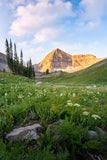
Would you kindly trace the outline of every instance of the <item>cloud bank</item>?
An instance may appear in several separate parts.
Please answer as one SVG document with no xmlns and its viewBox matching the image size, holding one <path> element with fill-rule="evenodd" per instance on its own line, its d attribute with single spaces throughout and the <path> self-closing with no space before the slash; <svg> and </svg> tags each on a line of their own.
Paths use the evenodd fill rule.
<svg viewBox="0 0 107 160">
<path fill-rule="evenodd" d="M 37 43 L 37 41 L 40 42 L 46 42 L 50 40 L 55 38 L 57 34 L 58 26 L 59 26 L 62 19 L 69 17 L 73 17 L 74 15 L 73 11 L 72 10 L 72 4 L 69 2 L 65 2 L 62 0 L 38 0 L 36 4 L 30 3 L 28 5 L 24 6 L 20 6 L 18 7 L 15 15 L 15 19 L 12 24 L 9 31 L 10 35 L 15 36 L 21 36 L 28 35 L 30 34 L 35 35 L 34 38 L 33 42 Z M 51 38 L 46 38 L 49 37 Z"/>
</svg>

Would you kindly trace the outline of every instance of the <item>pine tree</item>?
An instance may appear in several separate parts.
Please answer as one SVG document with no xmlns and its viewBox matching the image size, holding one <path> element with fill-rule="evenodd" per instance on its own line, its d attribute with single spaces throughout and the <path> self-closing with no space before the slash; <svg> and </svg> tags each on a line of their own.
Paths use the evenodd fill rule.
<svg viewBox="0 0 107 160">
<path fill-rule="evenodd" d="M 32 67 L 32 77 L 34 80 L 35 76 L 35 71 L 33 65 Z"/>
<path fill-rule="evenodd" d="M 14 69 L 13 56 L 13 53 L 12 42 L 10 38 L 10 44 L 9 48 L 10 52 L 10 65 L 12 72 Z"/>
<path fill-rule="evenodd" d="M 6 49 L 7 61 L 9 67 L 11 70 L 10 65 L 10 52 L 8 40 L 6 38 L 5 47 L 6 45 Z"/>
<path fill-rule="evenodd" d="M 23 69 L 24 71 L 23 66 L 24 68 L 23 63 L 23 53 L 21 49 L 20 56 L 20 74 L 23 75 Z"/>
<path fill-rule="evenodd" d="M 18 74 L 19 72 L 19 60 L 17 54 L 16 44 L 14 42 L 14 70 L 15 74 Z"/>
<path fill-rule="evenodd" d="M 10 58 L 13 59 L 13 53 L 12 42 L 10 38 L 10 40 Z"/>
<path fill-rule="evenodd" d="M 7 38 L 5 43 L 6 49 L 7 59 L 8 65 L 11 71 L 16 74 L 25 76 L 29 78 L 35 78 L 35 74 L 34 67 L 33 67 L 31 59 L 27 62 L 27 67 L 24 65 L 23 60 L 23 53 L 21 49 L 20 56 L 20 63 L 19 61 L 19 57 L 18 59 L 16 45 L 14 42 L 14 57 L 13 55 L 13 51 L 12 42 L 10 38 L 10 43 L 9 45 Z"/>
</svg>

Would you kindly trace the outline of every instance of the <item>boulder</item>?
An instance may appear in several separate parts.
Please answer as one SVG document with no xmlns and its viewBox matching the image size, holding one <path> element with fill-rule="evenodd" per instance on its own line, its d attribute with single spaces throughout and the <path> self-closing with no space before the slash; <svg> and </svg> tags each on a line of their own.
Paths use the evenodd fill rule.
<svg viewBox="0 0 107 160">
<path fill-rule="evenodd" d="M 88 132 L 90 138 L 94 138 L 99 136 L 98 135 L 96 131 L 90 130 Z"/>
<path fill-rule="evenodd" d="M 37 85 L 41 85 L 43 83 L 41 82 L 37 82 Z"/>
<path fill-rule="evenodd" d="M 14 129 L 9 133 L 6 135 L 6 139 L 9 140 L 13 140 L 11 141 L 15 142 L 19 139 L 18 138 L 23 141 L 27 139 L 28 137 L 30 141 L 33 140 L 35 140 L 39 138 L 40 137 L 37 132 L 38 128 L 41 128 L 40 124 L 34 124 L 34 125 L 23 127 L 19 127 L 21 128 Z"/>
<path fill-rule="evenodd" d="M 101 136 L 105 135 L 106 132 L 101 129 L 102 128 L 96 127 L 95 128 L 98 132 L 100 135 Z"/>
<path fill-rule="evenodd" d="M 63 120 L 59 120 L 49 125 L 50 129 L 52 129 L 56 126 L 58 126 L 62 124 Z"/>
</svg>

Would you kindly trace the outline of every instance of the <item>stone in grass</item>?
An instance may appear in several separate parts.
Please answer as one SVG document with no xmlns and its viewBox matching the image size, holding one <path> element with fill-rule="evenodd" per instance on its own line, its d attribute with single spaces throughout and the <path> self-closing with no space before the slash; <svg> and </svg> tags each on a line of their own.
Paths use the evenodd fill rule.
<svg viewBox="0 0 107 160">
<path fill-rule="evenodd" d="M 101 129 L 102 128 L 96 127 L 95 128 L 98 132 L 100 136 L 106 135 L 105 134 L 106 132 Z"/>
<path fill-rule="evenodd" d="M 49 125 L 50 129 L 52 129 L 56 126 L 58 126 L 62 124 L 63 120 L 59 120 Z"/>
<path fill-rule="evenodd" d="M 41 85 L 43 83 L 41 82 L 37 82 L 37 85 Z"/>
<path fill-rule="evenodd" d="M 6 135 L 6 139 L 9 140 L 14 141 L 12 142 L 17 142 L 18 140 L 18 138 L 23 141 L 27 139 L 28 137 L 30 141 L 33 140 L 35 140 L 39 138 L 40 137 L 37 132 L 38 128 L 41 128 L 40 124 L 35 124 L 33 125 L 24 127 L 16 128 L 18 129 L 13 129 L 10 133 Z"/>
<path fill-rule="evenodd" d="M 99 136 L 98 135 L 96 131 L 90 130 L 88 132 L 90 138 L 94 138 Z"/>
</svg>

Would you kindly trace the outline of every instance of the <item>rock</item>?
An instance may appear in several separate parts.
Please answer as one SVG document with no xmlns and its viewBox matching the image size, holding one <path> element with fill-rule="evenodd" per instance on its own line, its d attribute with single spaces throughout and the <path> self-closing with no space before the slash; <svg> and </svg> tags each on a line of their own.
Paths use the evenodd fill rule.
<svg viewBox="0 0 107 160">
<path fill-rule="evenodd" d="M 102 137 L 106 132 L 101 129 L 102 128 L 96 127 L 95 127 L 98 132 Z"/>
<path fill-rule="evenodd" d="M 50 129 L 52 129 L 56 126 L 58 126 L 62 124 L 63 120 L 59 120 L 49 125 Z"/>
<path fill-rule="evenodd" d="M 38 128 L 41 128 L 40 124 L 35 124 L 33 125 L 24 127 L 16 128 L 18 129 L 13 129 L 10 133 L 6 135 L 6 139 L 9 140 L 13 140 L 11 141 L 15 142 L 19 139 L 18 138 L 23 141 L 27 139 L 29 137 L 30 142 L 31 140 L 35 140 L 39 138 L 40 137 L 37 132 Z"/>
<path fill-rule="evenodd" d="M 49 53 L 39 64 L 35 64 L 34 67 L 37 73 L 38 72 L 46 72 L 48 68 L 49 72 L 61 71 L 72 72 L 77 71 L 83 69 L 84 69 L 88 66 L 92 65 L 98 62 L 103 59 L 97 58 L 93 55 L 88 54 L 86 55 L 71 55 L 63 51 L 58 48 L 56 48 L 56 49 Z"/>
<path fill-rule="evenodd" d="M 41 82 L 37 82 L 37 85 L 41 85 L 43 83 Z"/>
<path fill-rule="evenodd" d="M 0 52 L 0 71 L 10 72 L 10 70 L 8 66 L 6 55 Z"/>
<path fill-rule="evenodd" d="M 98 135 L 96 131 L 90 130 L 88 132 L 90 138 L 94 138 L 99 136 Z"/>
</svg>

